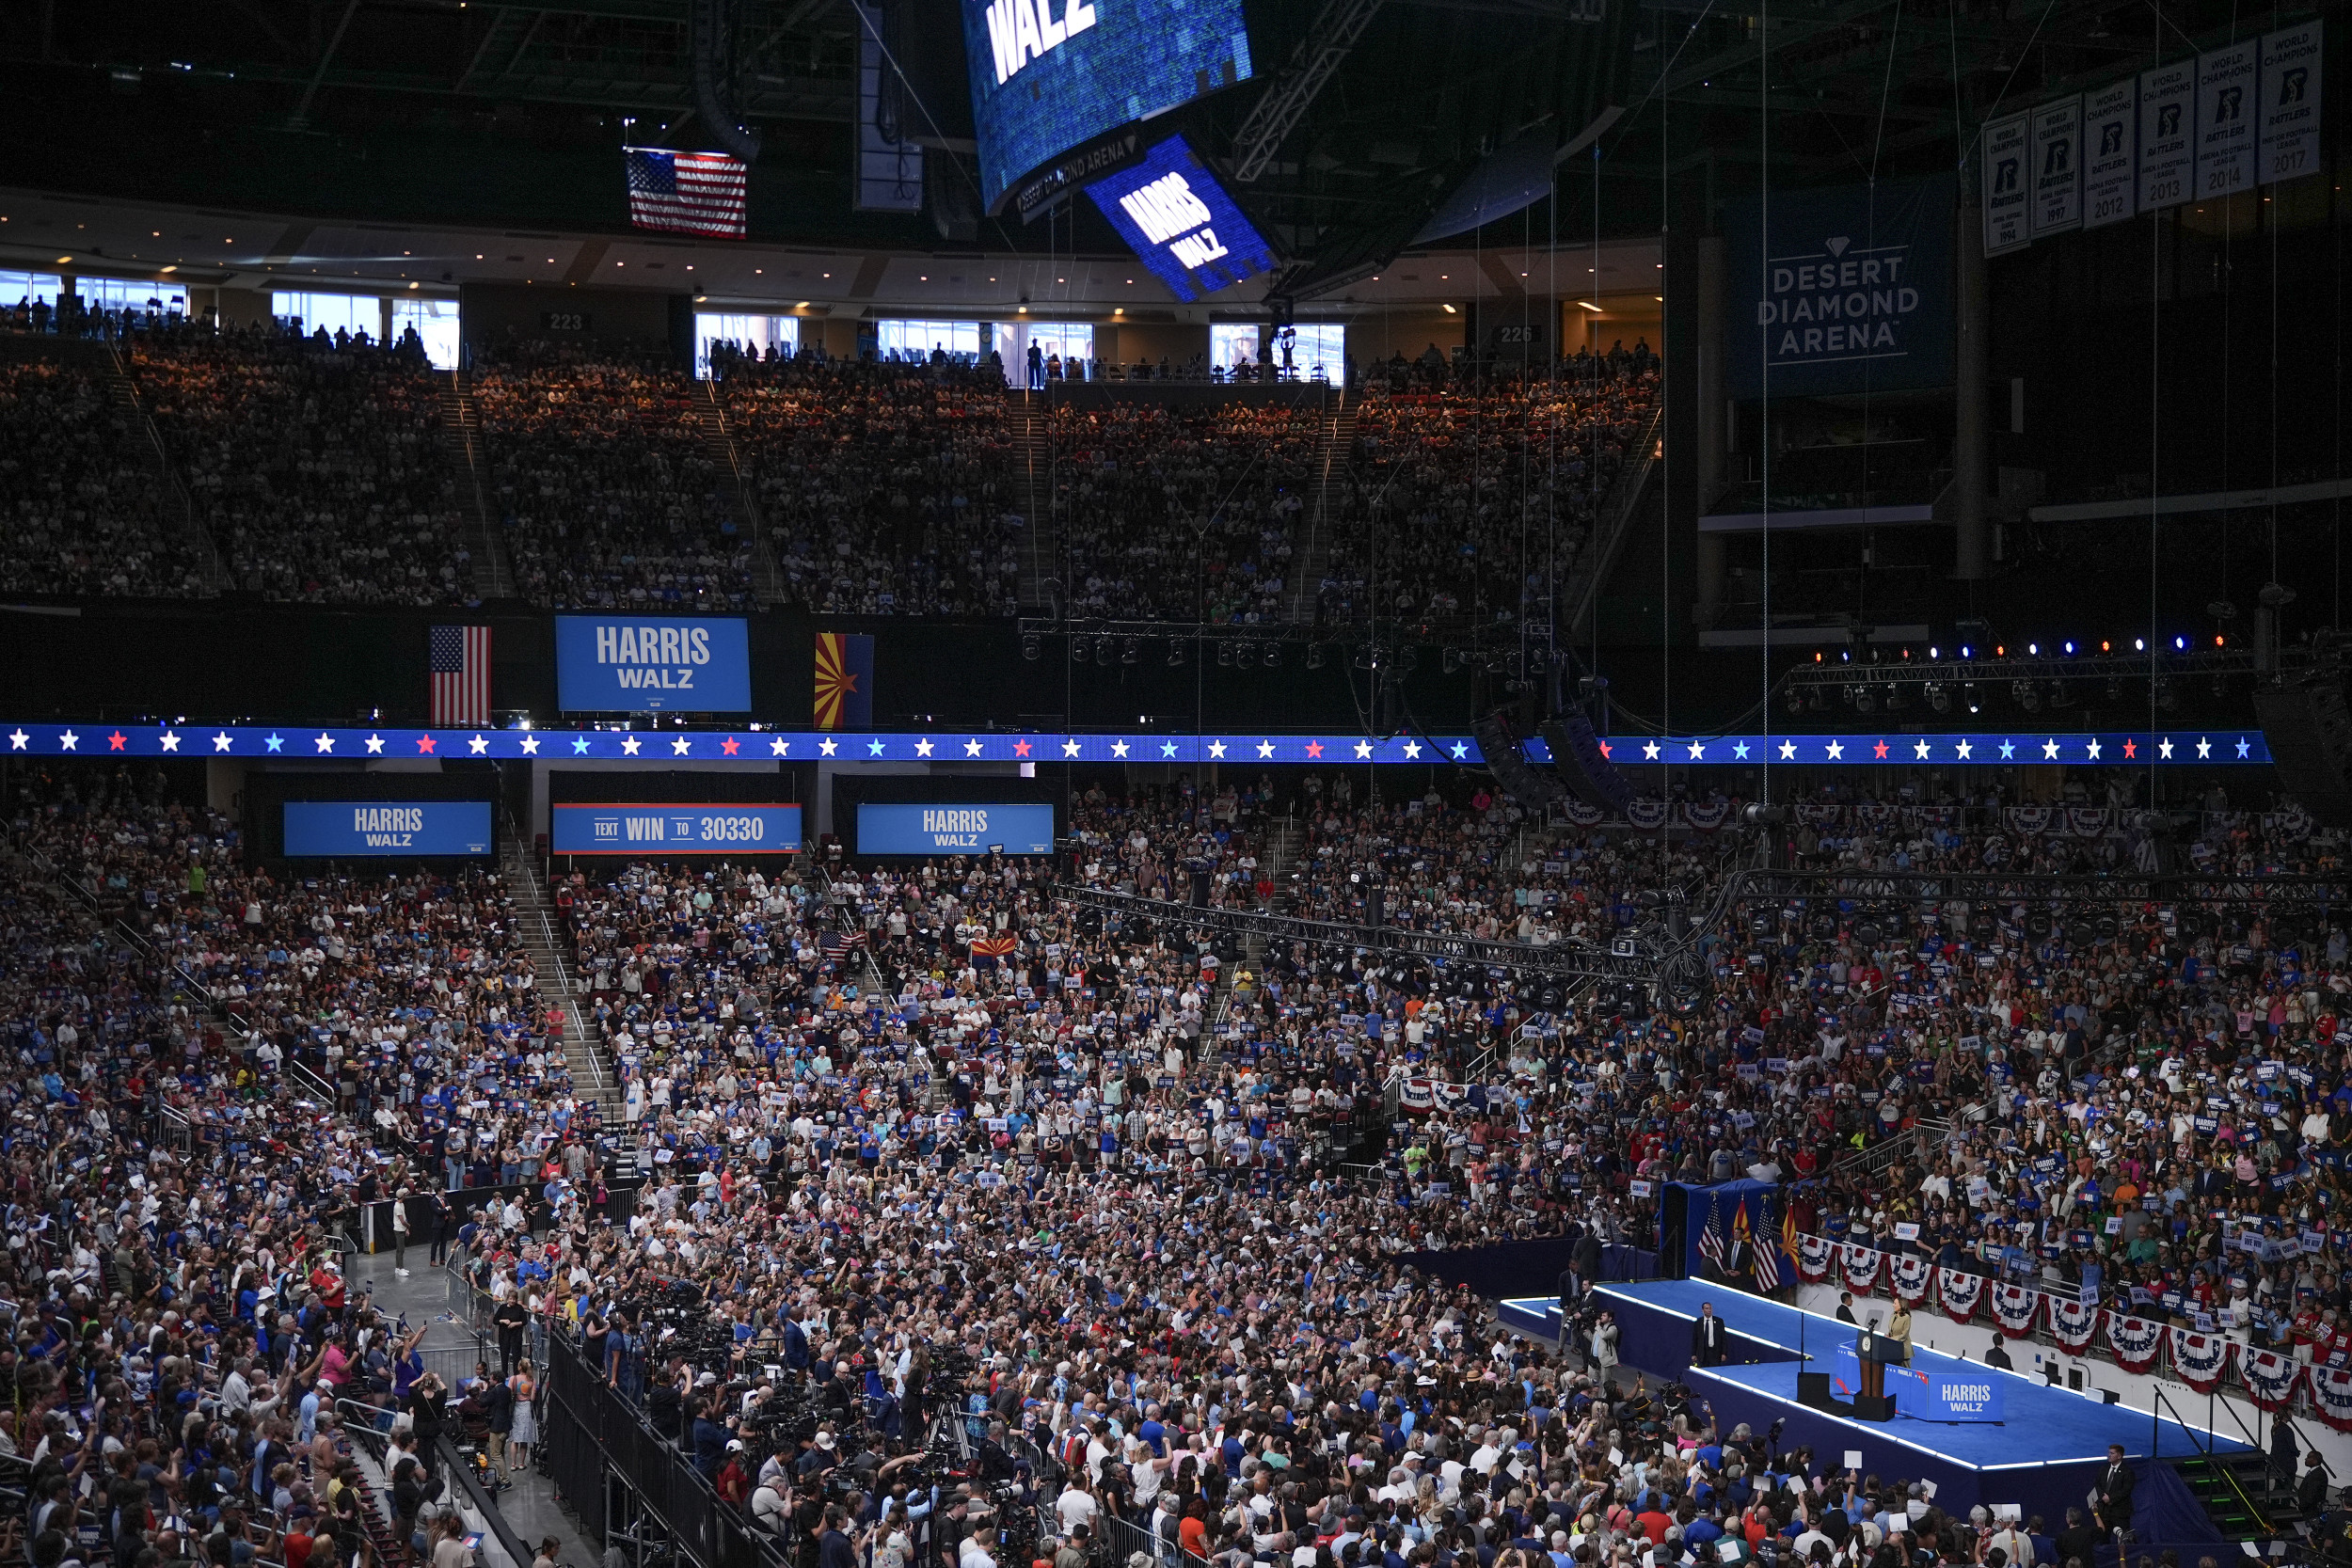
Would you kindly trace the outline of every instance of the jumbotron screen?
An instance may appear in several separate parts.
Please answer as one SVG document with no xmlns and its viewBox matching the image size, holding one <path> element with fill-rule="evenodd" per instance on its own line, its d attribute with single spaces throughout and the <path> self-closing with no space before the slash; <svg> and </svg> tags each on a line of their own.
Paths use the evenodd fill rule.
<svg viewBox="0 0 2352 1568">
<path fill-rule="evenodd" d="M 962 0 L 984 205 L 993 212 L 1008 190 L 1024 176 L 1057 155 L 1117 127 L 1154 116 L 1198 96 L 1250 78 L 1251 64 L 1241 0 Z"/>
</svg>

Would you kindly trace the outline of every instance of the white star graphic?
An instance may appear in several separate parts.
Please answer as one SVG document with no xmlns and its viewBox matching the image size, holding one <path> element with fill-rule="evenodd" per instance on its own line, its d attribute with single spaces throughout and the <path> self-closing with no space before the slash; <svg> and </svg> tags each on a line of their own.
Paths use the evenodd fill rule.
<svg viewBox="0 0 2352 1568">
<path fill-rule="evenodd" d="M 1749 745 L 1744 741 L 1740 741 L 1735 743 L 1734 749 L 1735 760 L 1746 760 L 1749 753 Z"/>
<path fill-rule="evenodd" d="M 11 743 L 11 749 L 17 751 L 26 750 L 30 736 L 20 727 L 9 734 L 8 737 Z"/>
<path fill-rule="evenodd" d="M 2159 741 L 2159 751 L 2160 758 L 2164 760 L 2171 760 L 2174 743 L 2169 738 L 2165 738 Z"/>
<path fill-rule="evenodd" d="M 788 755 L 789 742 L 780 737 L 771 738 L 771 755 L 781 757 Z"/>
<path fill-rule="evenodd" d="M 969 738 L 964 744 L 965 754 L 969 757 L 977 757 L 981 754 L 982 747 L 981 742 L 976 738 Z"/>
<path fill-rule="evenodd" d="M 1702 742 L 1694 739 L 1688 743 L 1688 755 L 1692 760 L 1702 760 L 1704 756 L 1704 746 Z"/>
<path fill-rule="evenodd" d="M 1421 752 L 1421 748 L 1417 741 L 1408 740 L 1404 749 L 1407 759 L 1418 759 Z"/>
<path fill-rule="evenodd" d="M 2094 761 L 2099 760 L 2101 752 L 2101 744 L 2095 737 L 2087 741 L 2087 752 L 2089 759 Z"/>
<path fill-rule="evenodd" d="M 2058 755 L 2059 749 L 2058 743 L 2052 737 L 2043 741 L 2043 748 L 2045 759 L 2055 760 Z"/>
<path fill-rule="evenodd" d="M 2005 739 L 2000 744 L 2000 753 L 2003 760 L 2009 760 L 2013 756 L 2014 745 L 2012 741 Z"/>
<path fill-rule="evenodd" d="M 177 752 L 181 738 L 175 732 L 167 731 L 159 737 L 163 751 L 169 752 Z"/>
<path fill-rule="evenodd" d="M 313 738 L 317 752 L 323 754 L 331 753 L 334 746 L 334 739 L 327 732 L 322 732 Z"/>
<path fill-rule="evenodd" d="M 1164 741 L 1161 747 L 1163 757 L 1172 757 L 1176 754 L 1177 747 L 1173 741 Z"/>
<path fill-rule="evenodd" d="M 1924 740 L 1919 740 L 1915 743 L 1915 757 L 1920 760 L 1926 760 L 1930 755 L 1930 744 Z"/>
<path fill-rule="evenodd" d="M 1124 759 L 1129 753 L 1129 743 L 1121 739 L 1113 743 L 1112 752 L 1114 756 Z"/>
<path fill-rule="evenodd" d="M 2201 736 L 2197 746 L 2198 754 L 2201 759 L 2209 758 L 2211 748 L 2209 740 Z"/>
<path fill-rule="evenodd" d="M 2236 756 L 2242 760 L 2247 759 L 2250 753 L 2250 743 L 2246 739 L 2242 737 L 2235 742 Z"/>
<path fill-rule="evenodd" d="M 881 756 L 883 752 L 883 743 L 879 737 L 868 741 L 867 745 L 870 756 Z"/>
<path fill-rule="evenodd" d="M 1792 760 L 1795 754 L 1796 748 L 1793 742 L 1786 739 L 1780 744 L 1779 752 L 1783 760 Z"/>
<path fill-rule="evenodd" d="M 633 757 L 638 754 L 642 744 L 634 735 L 629 735 L 625 736 L 622 747 L 625 755 Z"/>
<path fill-rule="evenodd" d="M 368 754 L 381 754 L 385 744 L 380 735 L 372 733 L 367 738 L 364 744 Z"/>
<path fill-rule="evenodd" d="M 683 756 L 689 755 L 691 752 L 691 743 L 689 737 L 680 736 L 673 738 L 672 747 L 675 755 Z"/>
<path fill-rule="evenodd" d="M 827 737 L 820 741 L 820 754 L 824 756 L 834 756 L 837 750 L 837 742 L 831 737 Z"/>
<path fill-rule="evenodd" d="M 63 732 L 60 736 L 60 743 L 63 750 L 72 751 L 76 749 L 78 736 L 70 729 Z"/>
<path fill-rule="evenodd" d="M 1079 755 L 1080 746 L 1079 741 L 1073 737 L 1065 740 L 1062 747 L 1065 756 L 1073 757 Z"/>
<path fill-rule="evenodd" d="M 1842 760 L 1843 750 L 1842 741 L 1832 740 L 1826 748 L 1826 754 L 1829 759 L 1834 761 Z"/>
<path fill-rule="evenodd" d="M 1270 740 L 1262 740 L 1258 745 L 1258 754 L 1263 758 L 1270 758 L 1274 752 L 1274 746 Z"/>
<path fill-rule="evenodd" d="M 1373 753 L 1374 748 L 1369 741 L 1359 740 L 1354 747 L 1355 754 L 1359 758 L 1369 758 Z"/>
<path fill-rule="evenodd" d="M 576 755 L 583 755 L 587 753 L 590 744 L 589 737 L 582 736 L 574 738 L 572 742 L 573 751 Z"/>
<path fill-rule="evenodd" d="M 1226 743 L 1221 740 L 1215 740 L 1210 744 L 1209 754 L 1214 759 L 1223 759 L 1227 749 Z"/>
<path fill-rule="evenodd" d="M 520 748 L 525 755 L 535 756 L 541 742 L 535 734 L 526 734 L 520 743 Z"/>
<path fill-rule="evenodd" d="M 1466 759 L 1467 753 L 1467 743 L 1456 741 L 1450 749 L 1452 756 L 1458 760 Z"/>
<path fill-rule="evenodd" d="M 232 742 L 232 738 L 227 732 L 223 731 L 215 735 L 212 739 L 216 752 L 228 752 L 230 749 Z"/>
<path fill-rule="evenodd" d="M 1661 752 L 1661 748 L 1657 742 L 1652 741 L 1645 743 L 1644 753 L 1645 760 L 1658 760 Z"/>
<path fill-rule="evenodd" d="M 917 755 L 927 758 L 932 754 L 933 745 L 926 736 L 918 739 L 914 749 Z"/>
<path fill-rule="evenodd" d="M 469 751 L 475 755 L 485 755 L 489 748 L 486 738 L 479 733 L 475 733 L 469 740 Z"/>
<path fill-rule="evenodd" d="M 1964 761 L 1969 759 L 1971 754 L 1972 743 L 1966 739 L 1963 739 L 1956 745 L 1956 753 L 1959 759 Z"/>
</svg>

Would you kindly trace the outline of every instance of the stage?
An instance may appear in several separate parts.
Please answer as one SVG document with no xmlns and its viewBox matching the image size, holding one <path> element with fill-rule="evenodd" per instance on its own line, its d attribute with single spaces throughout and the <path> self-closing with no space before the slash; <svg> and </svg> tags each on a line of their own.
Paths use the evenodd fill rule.
<svg viewBox="0 0 2352 1568">
<path fill-rule="evenodd" d="M 1860 1452 L 1865 1472 L 1935 1482 L 1938 1505 L 1963 1513 L 1973 1505 L 2015 1502 L 2057 1527 L 2066 1506 L 2082 1504 L 2115 1442 L 2135 1461 L 2247 1449 L 2248 1444 L 2090 1399 L 2035 1378 L 1921 1349 L 1914 1351 L 1911 1374 L 1958 1373 L 1998 1381 L 2001 1422 L 1934 1422 L 1902 1415 L 1907 1373 L 1890 1367 L 1886 1383 L 1899 1414 L 1889 1422 L 1862 1421 L 1800 1404 L 1797 1377 L 1801 1369 L 1836 1372 L 1837 1346 L 1854 1338 L 1854 1326 L 1724 1287 L 1688 1279 L 1599 1287 L 1597 1292 L 1620 1324 L 1619 1359 L 1628 1367 L 1686 1383 L 1711 1410 L 1719 1432 L 1744 1423 L 1758 1432 L 1783 1421 L 1782 1446 L 1809 1445 L 1823 1467 L 1839 1465 L 1848 1452 Z M 1710 1303 L 1731 1337 L 1729 1363 L 1710 1369 L 1689 1366 L 1691 1328 L 1702 1303 Z M 1557 1299 L 1525 1298 L 1500 1304 L 1502 1321 L 1526 1331 L 1557 1336 Z"/>
</svg>

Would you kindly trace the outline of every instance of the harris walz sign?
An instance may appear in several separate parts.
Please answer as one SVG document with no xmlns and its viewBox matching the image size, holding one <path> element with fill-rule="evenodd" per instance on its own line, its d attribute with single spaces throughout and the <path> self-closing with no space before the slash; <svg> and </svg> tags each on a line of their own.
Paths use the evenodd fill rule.
<svg viewBox="0 0 2352 1568">
<path fill-rule="evenodd" d="M 1946 386 L 1952 380 L 1953 284 L 1951 259 L 1954 183 L 1947 176 L 1921 180 L 1773 194 L 1767 205 L 1754 198 L 1732 204 L 1726 214 L 1726 273 L 1729 290 L 1725 344 L 1727 385 L 1734 397 L 1816 396 Z"/>
</svg>

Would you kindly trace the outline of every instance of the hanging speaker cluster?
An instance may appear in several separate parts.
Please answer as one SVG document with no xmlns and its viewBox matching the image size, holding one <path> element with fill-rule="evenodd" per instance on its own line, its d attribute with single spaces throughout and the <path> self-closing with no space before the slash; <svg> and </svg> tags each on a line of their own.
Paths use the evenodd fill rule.
<svg viewBox="0 0 2352 1568">
<path fill-rule="evenodd" d="M 1571 706 L 1544 723 L 1539 731 L 1550 751 L 1553 767 L 1567 792 L 1584 804 L 1622 816 L 1632 798 L 1632 786 L 1604 755 L 1587 716 L 1581 707 Z"/>
<path fill-rule="evenodd" d="M 1540 814 L 1565 796 L 1565 788 L 1558 779 L 1529 765 L 1502 709 L 1472 723 L 1472 733 L 1488 768 L 1506 795 L 1527 811 Z"/>
<path fill-rule="evenodd" d="M 2281 786 L 2319 822 L 2332 829 L 2352 828 L 2352 713 L 2348 713 L 2341 676 L 2328 673 L 2293 686 L 2258 688 L 2255 697 L 2257 715 Z"/>
</svg>

